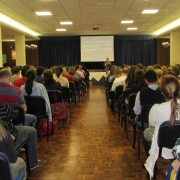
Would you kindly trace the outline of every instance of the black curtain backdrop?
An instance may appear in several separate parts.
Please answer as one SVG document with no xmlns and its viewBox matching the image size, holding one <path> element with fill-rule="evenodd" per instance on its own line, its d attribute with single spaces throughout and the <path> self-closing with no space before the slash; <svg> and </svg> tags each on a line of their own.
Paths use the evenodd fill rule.
<svg viewBox="0 0 180 180">
<path fill-rule="evenodd" d="M 151 65 L 155 64 L 156 60 L 155 59 L 155 40 L 154 36 L 148 35 L 122 35 L 118 36 L 114 36 L 114 55 L 115 63 L 116 65 L 120 65 L 127 64 L 134 65 L 138 63 L 142 63 L 144 66 Z"/>
<path fill-rule="evenodd" d="M 156 63 L 155 56 L 155 40 L 154 36 L 148 35 L 115 35 L 114 38 L 114 64 L 117 65 L 122 66 L 123 64 L 127 64 L 134 65 L 138 63 L 141 63 L 146 66 L 147 65 L 152 65 Z M 40 37 L 39 46 L 39 65 L 46 67 L 56 66 L 57 65 L 64 64 L 65 66 L 69 66 L 77 64 L 81 64 L 80 61 L 80 36 L 63 36 L 59 37 Z M 95 68 L 91 67 L 91 69 L 96 69 L 97 66 L 93 67 Z"/>
<path fill-rule="evenodd" d="M 41 66 L 48 67 L 55 66 L 63 64 L 66 66 L 69 66 L 74 65 L 79 63 L 80 55 L 80 37 L 78 36 L 62 36 L 60 37 L 40 37 L 39 46 L 39 65 Z"/>
</svg>

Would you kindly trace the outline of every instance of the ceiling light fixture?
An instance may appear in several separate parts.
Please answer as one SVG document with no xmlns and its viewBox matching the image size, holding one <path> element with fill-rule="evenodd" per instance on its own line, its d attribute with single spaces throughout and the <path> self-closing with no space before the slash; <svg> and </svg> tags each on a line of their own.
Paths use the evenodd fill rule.
<svg viewBox="0 0 180 180">
<path fill-rule="evenodd" d="M 1 13 L 0 14 L 0 21 L 2 21 L 2 22 L 11 26 L 17 29 L 25 32 L 34 36 L 38 36 L 39 34 L 36 32 L 31 30 L 25 26 L 16 21 L 5 15 Z"/>
<path fill-rule="evenodd" d="M 47 16 L 52 15 L 51 12 L 35 12 L 35 14 L 37 14 L 39 16 Z"/>
<path fill-rule="evenodd" d="M 120 22 L 122 23 L 120 24 L 127 24 L 135 22 L 132 20 L 124 20 Z"/>
<path fill-rule="evenodd" d="M 61 25 L 71 25 L 73 23 L 70 21 L 63 21 L 65 22 L 60 22 Z"/>
<path fill-rule="evenodd" d="M 139 28 L 127 28 L 127 30 L 137 30 Z"/>
<path fill-rule="evenodd" d="M 154 14 L 158 12 L 160 10 L 145 10 L 141 13 L 144 14 Z"/>
<path fill-rule="evenodd" d="M 170 23 L 170 24 L 167 25 L 162 28 L 158 29 L 160 30 L 155 31 L 154 35 L 159 35 L 165 32 L 174 28 L 178 26 L 180 26 L 180 19 L 179 19 L 175 21 Z"/>
<path fill-rule="evenodd" d="M 65 31 L 67 30 L 62 28 L 60 29 L 56 29 L 56 31 Z"/>
</svg>

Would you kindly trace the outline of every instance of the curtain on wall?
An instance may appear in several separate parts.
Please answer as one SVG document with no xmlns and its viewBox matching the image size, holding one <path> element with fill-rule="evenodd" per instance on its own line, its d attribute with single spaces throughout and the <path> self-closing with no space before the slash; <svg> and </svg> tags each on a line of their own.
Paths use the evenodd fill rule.
<svg viewBox="0 0 180 180">
<path fill-rule="evenodd" d="M 79 63 L 80 55 L 80 40 L 79 36 L 63 36 L 59 37 L 40 37 L 39 46 L 39 65 L 46 67 L 49 67 L 64 64 L 65 66 L 69 66 L 74 65 Z"/>
<path fill-rule="evenodd" d="M 114 56 L 115 62 L 114 64 L 122 66 L 123 64 L 127 64 L 134 65 L 138 63 L 141 63 L 146 66 L 146 65 L 150 65 L 155 64 L 156 60 L 155 59 L 155 40 L 154 36 L 148 35 L 117 35 L 119 36 L 114 36 Z"/>
<path fill-rule="evenodd" d="M 133 65 L 138 63 L 142 63 L 144 65 L 150 65 L 155 64 L 156 60 L 155 59 L 155 39 L 153 36 L 149 35 L 117 35 L 115 36 L 114 37 L 114 64 L 122 66 L 124 64 L 128 64 Z M 50 67 L 56 65 L 64 64 L 65 66 L 69 66 L 77 64 L 81 63 L 80 62 L 80 36 L 61 36 L 59 37 L 39 37 L 41 38 L 39 42 L 39 65 L 46 67 Z M 96 67 L 93 68 L 96 69 Z"/>
</svg>

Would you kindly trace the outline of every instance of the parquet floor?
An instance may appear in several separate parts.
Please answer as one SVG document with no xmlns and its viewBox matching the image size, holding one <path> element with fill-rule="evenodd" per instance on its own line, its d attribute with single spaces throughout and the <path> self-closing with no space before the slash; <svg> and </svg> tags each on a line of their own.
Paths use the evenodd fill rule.
<svg viewBox="0 0 180 180">
<path fill-rule="evenodd" d="M 87 93 L 83 97 L 82 101 L 73 108 L 73 117 L 67 120 L 65 127 L 63 127 L 61 121 L 58 125 L 56 134 L 50 137 L 50 141 L 46 143 L 46 137 L 38 137 L 38 153 L 39 157 L 44 159 L 44 164 L 40 167 L 32 170 L 32 174 L 29 180 L 146 180 L 146 172 L 140 165 L 146 158 L 143 148 L 141 146 L 141 160 L 137 160 L 137 149 L 133 149 L 132 146 L 133 135 L 131 131 L 128 139 L 126 139 L 124 130 L 118 122 L 117 118 L 114 118 L 110 110 L 107 106 L 106 100 L 105 89 L 104 85 L 91 85 Z M 163 160 L 158 160 L 158 180 L 162 180 L 165 179 L 165 172 L 168 162 Z"/>
</svg>

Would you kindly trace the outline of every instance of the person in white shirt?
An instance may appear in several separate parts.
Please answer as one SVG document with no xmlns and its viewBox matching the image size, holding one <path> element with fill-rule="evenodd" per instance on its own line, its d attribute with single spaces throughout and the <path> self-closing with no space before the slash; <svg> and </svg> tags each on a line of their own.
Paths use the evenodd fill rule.
<svg viewBox="0 0 180 180">
<path fill-rule="evenodd" d="M 119 67 L 118 66 L 115 70 L 117 75 L 115 78 L 115 79 L 111 88 L 111 91 L 115 91 L 115 90 L 118 85 L 124 85 L 125 80 L 127 77 L 128 69 L 127 68 L 123 68 L 121 72 L 121 68 Z"/>
<path fill-rule="evenodd" d="M 177 78 L 171 75 L 166 75 L 161 78 L 160 85 L 159 87 L 161 92 L 165 98 L 166 102 L 164 102 L 160 104 L 155 104 L 151 109 L 149 115 L 149 126 L 150 126 L 146 131 L 151 127 L 154 127 L 154 132 L 151 139 L 151 142 L 147 142 L 146 145 L 144 140 L 144 147 L 145 146 L 149 144 L 147 143 L 151 143 L 150 149 L 149 151 L 149 155 L 144 165 L 147 170 L 149 173 L 150 177 L 153 177 L 153 172 L 155 163 L 158 157 L 159 152 L 159 148 L 157 144 L 157 140 L 159 128 L 161 124 L 165 121 L 169 120 L 169 121 L 171 128 L 174 124 L 175 119 L 176 120 L 180 120 L 180 109 L 179 90 L 180 90 L 179 83 Z M 172 157 L 173 159 L 172 150 L 165 148 L 163 148 L 163 156 L 167 159 L 171 159 Z M 145 141 L 146 140 L 145 133 L 144 131 L 144 139 Z"/>
</svg>

